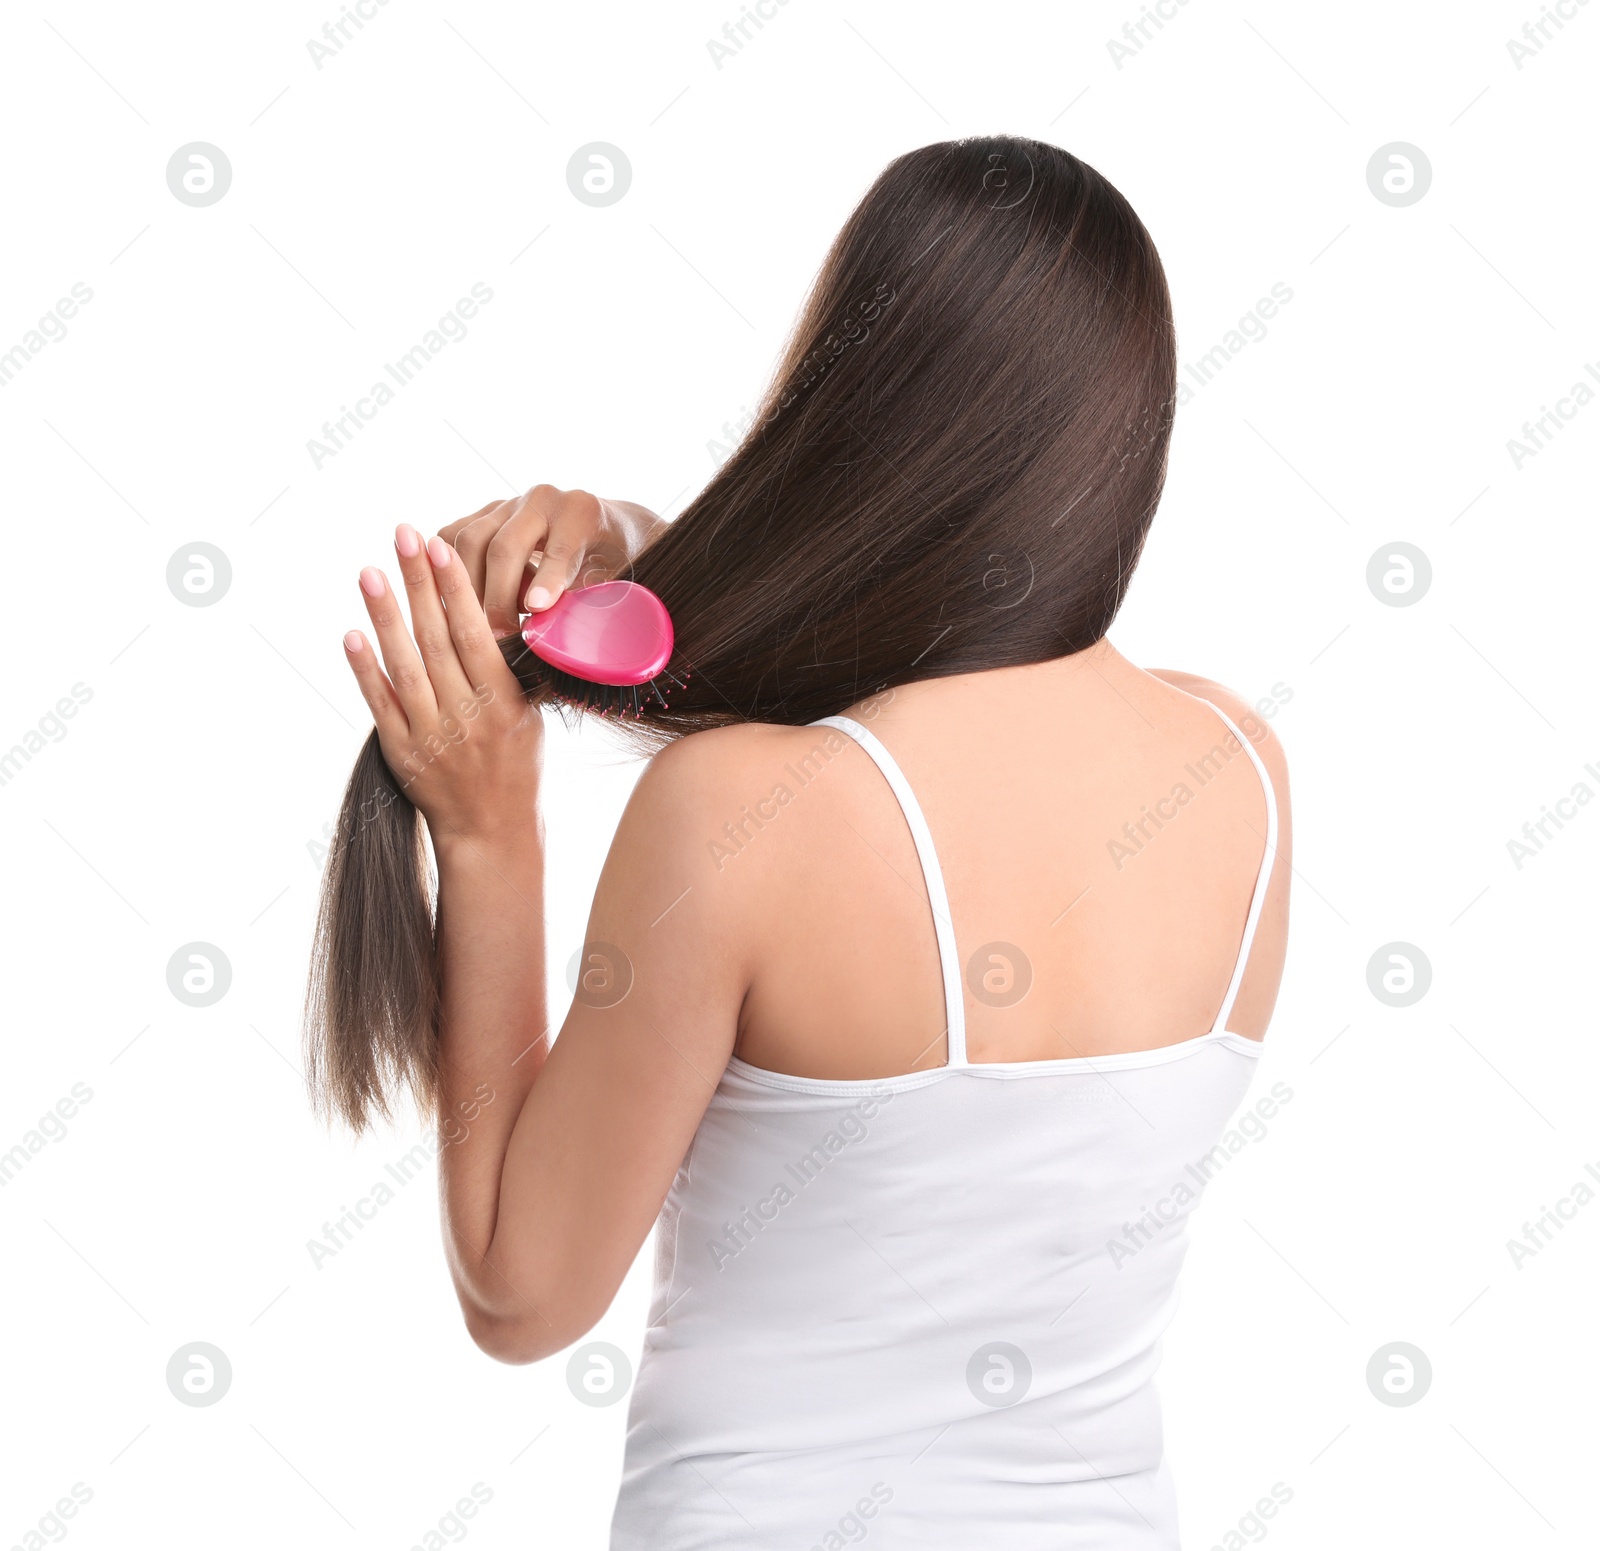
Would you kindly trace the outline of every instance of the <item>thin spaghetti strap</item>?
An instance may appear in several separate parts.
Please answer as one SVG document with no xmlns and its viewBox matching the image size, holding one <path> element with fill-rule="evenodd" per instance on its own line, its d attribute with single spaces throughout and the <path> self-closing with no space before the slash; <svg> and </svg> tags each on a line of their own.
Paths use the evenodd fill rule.
<svg viewBox="0 0 1600 1551">
<path fill-rule="evenodd" d="M 1267 808 L 1267 829 L 1264 852 L 1248 913 L 1242 941 L 1224 1000 L 1215 1022 L 1213 1032 L 1225 1032 L 1244 976 L 1254 938 L 1263 909 L 1277 852 L 1278 828 L 1278 812 L 1274 788 L 1265 765 L 1250 742 L 1230 717 L 1212 702 L 1204 701 L 1224 722 L 1245 751 L 1254 766 L 1262 785 Z"/>
<path fill-rule="evenodd" d="M 832 727 L 852 738 L 878 766 L 900 805 L 918 853 L 933 917 L 942 973 L 947 1024 L 947 1066 L 966 1067 L 967 1059 L 962 979 L 947 894 L 936 849 L 920 805 L 910 785 L 891 753 L 871 731 L 846 716 L 825 717 L 810 725 Z"/>
</svg>

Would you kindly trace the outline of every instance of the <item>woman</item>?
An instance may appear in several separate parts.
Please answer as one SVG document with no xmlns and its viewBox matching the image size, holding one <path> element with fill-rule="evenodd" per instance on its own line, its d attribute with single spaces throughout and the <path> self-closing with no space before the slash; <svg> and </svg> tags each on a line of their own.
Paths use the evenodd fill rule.
<svg viewBox="0 0 1600 1551">
<path fill-rule="evenodd" d="M 1178 1541 L 1153 1379 L 1194 1203 L 1216 1166 L 1218 1137 L 1249 1086 L 1282 971 L 1287 925 L 1289 789 L 1279 744 L 1236 695 L 1198 677 L 1136 669 L 1106 639 L 1159 499 L 1175 395 L 1169 292 L 1150 237 L 1116 189 L 1066 152 L 1032 141 L 993 137 L 925 147 L 886 168 L 836 240 L 752 428 L 703 493 L 664 531 L 644 511 L 542 488 L 422 540 L 408 525 L 396 537 L 412 631 L 381 572 L 361 576 L 380 652 L 352 631 L 346 650 L 377 727 L 351 783 L 328 881 L 311 999 L 312 1069 L 323 1102 L 359 1127 L 404 1082 L 440 1117 L 447 1254 L 472 1338 L 502 1361 L 533 1362 L 571 1346 L 601 1318 L 652 1226 L 658 1224 L 655 1296 L 635 1390 L 612 1546 L 659 1550 L 844 1544 L 1168 1547 Z M 657 748 L 627 806 L 598 885 L 576 998 L 553 1045 L 546 1035 L 540 680 L 515 631 L 518 612 L 615 568 L 660 594 L 674 617 L 687 686 L 633 729 Z M 439 872 L 436 939 L 412 802 L 425 818 Z"/>
</svg>

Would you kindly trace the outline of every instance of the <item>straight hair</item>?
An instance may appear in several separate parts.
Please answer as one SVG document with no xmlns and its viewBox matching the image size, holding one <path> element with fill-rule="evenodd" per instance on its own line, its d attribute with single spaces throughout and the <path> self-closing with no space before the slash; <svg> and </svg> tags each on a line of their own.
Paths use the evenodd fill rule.
<svg viewBox="0 0 1600 1551">
<path fill-rule="evenodd" d="M 893 686 L 1068 656 L 1101 641 L 1119 610 L 1162 491 L 1175 401 L 1177 360 L 1169 290 L 1152 238 L 1126 200 L 1101 174 L 1063 149 L 1031 139 L 995 135 L 929 145 L 890 162 L 853 211 L 826 256 L 774 374 L 740 443 L 688 507 L 621 574 L 659 594 L 675 622 L 673 672 L 687 683 L 619 725 L 642 752 L 694 732 L 737 722 L 807 724 Z M 433 895 L 419 819 L 371 736 L 348 784 L 323 882 L 307 1001 L 307 1070 L 315 1103 L 360 1131 L 404 1088 L 431 1115 L 437 1095 L 438 1007 Z M 549 699 L 540 665 L 515 634 L 501 644 L 525 694 Z"/>
</svg>

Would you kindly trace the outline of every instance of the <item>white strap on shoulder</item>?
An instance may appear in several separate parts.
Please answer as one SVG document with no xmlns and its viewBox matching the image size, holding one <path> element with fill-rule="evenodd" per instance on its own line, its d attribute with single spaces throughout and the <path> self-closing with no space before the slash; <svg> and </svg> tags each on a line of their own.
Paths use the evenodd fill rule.
<svg viewBox="0 0 1600 1551">
<path fill-rule="evenodd" d="M 1249 910 L 1240 949 L 1225 997 L 1214 1026 L 1214 1032 L 1225 1032 L 1246 970 L 1253 941 L 1264 905 L 1277 852 L 1278 828 L 1278 812 L 1274 788 L 1265 766 L 1252 744 L 1230 717 L 1212 702 L 1204 701 L 1224 722 L 1245 751 L 1254 766 L 1262 785 L 1266 804 L 1267 829 L 1264 852 Z"/>
<path fill-rule="evenodd" d="M 849 736 L 869 755 L 881 771 L 901 807 L 918 854 L 931 907 L 942 970 L 947 1026 L 947 1064 L 953 1068 L 967 1065 L 962 978 L 947 894 L 934 842 L 919 803 L 907 779 L 889 751 L 871 731 L 846 716 L 825 717 L 810 725 L 832 727 Z"/>
</svg>

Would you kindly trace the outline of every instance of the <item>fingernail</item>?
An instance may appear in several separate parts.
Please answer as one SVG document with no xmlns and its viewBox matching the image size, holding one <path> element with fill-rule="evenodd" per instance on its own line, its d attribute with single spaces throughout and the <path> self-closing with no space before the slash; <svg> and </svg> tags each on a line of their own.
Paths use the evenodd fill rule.
<svg viewBox="0 0 1600 1551">
<path fill-rule="evenodd" d="M 380 597 L 384 594 L 385 588 L 384 580 L 381 573 L 376 568 L 368 567 L 362 570 L 360 574 L 360 581 L 363 591 L 369 596 L 375 598 Z"/>
<path fill-rule="evenodd" d="M 450 548 L 442 539 L 436 536 L 428 541 L 427 548 L 431 562 L 438 569 L 447 569 L 450 563 Z"/>
<path fill-rule="evenodd" d="M 532 585 L 528 592 L 526 602 L 529 611 L 538 611 L 549 607 L 551 600 L 550 592 L 544 587 L 539 585 Z"/>
<path fill-rule="evenodd" d="M 396 530 L 396 549 L 403 558 L 411 558 L 419 552 L 419 536 L 416 530 L 408 524 L 400 524 Z"/>
<path fill-rule="evenodd" d="M 345 635 L 344 644 L 347 651 L 353 654 L 361 652 L 363 642 L 359 632 L 352 630 Z"/>
</svg>

